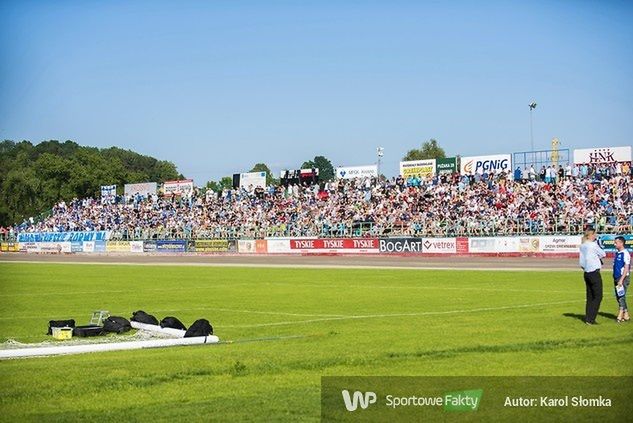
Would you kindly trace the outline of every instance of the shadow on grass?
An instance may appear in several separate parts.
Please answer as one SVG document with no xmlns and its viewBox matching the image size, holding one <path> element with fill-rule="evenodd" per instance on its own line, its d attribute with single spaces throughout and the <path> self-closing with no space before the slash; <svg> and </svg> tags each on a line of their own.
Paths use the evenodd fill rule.
<svg viewBox="0 0 633 423">
<path fill-rule="evenodd" d="M 585 316 L 586 315 L 574 313 L 563 313 L 563 316 L 577 319 L 584 322 Z M 602 317 L 616 320 L 617 316 L 611 313 L 603 312 L 599 312 L 598 315 Z"/>
</svg>

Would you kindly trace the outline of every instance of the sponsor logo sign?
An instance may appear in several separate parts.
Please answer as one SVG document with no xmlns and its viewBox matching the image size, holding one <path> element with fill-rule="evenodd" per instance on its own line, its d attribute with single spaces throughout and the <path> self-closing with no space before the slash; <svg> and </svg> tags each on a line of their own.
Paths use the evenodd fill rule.
<svg viewBox="0 0 633 423">
<path fill-rule="evenodd" d="M 616 235 L 611 234 L 609 235 L 598 235 L 598 241 L 599 245 L 603 248 L 605 252 L 615 252 L 617 251 L 615 247 L 614 242 Z M 629 252 L 633 252 L 633 234 L 625 234 L 627 235 L 622 235 L 625 239 L 625 247 Z"/>
<path fill-rule="evenodd" d="M 0 243 L 0 251 L 5 252 L 18 252 L 20 249 L 19 244 L 15 242 L 4 242 Z"/>
<path fill-rule="evenodd" d="M 379 252 L 379 239 L 368 239 L 362 238 L 356 239 L 347 238 L 343 239 L 290 239 L 290 250 L 298 250 L 302 252 L 335 252 L 350 253 L 375 252 Z"/>
<path fill-rule="evenodd" d="M 268 253 L 268 241 L 264 239 L 259 239 L 255 241 L 256 249 L 256 253 L 259 254 L 264 254 Z"/>
<path fill-rule="evenodd" d="M 519 252 L 538 252 L 540 249 L 540 241 L 538 237 L 519 237 L 519 244 L 518 246 Z"/>
<path fill-rule="evenodd" d="M 182 240 L 156 240 L 156 252 L 186 252 L 186 241 Z"/>
<path fill-rule="evenodd" d="M 256 252 L 256 244 L 255 240 L 238 240 L 237 247 L 238 245 L 238 252 L 241 253 L 252 254 Z"/>
<path fill-rule="evenodd" d="M 400 162 L 400 175 L 405 179 L 413 176 L 424 179 L 434 177 L 436 170 L 436 159 L 428 159 L 426 160 L 404 161 Z"/>
<path fill-rule="evenodd" d="M 422 238 L 384 238 L 379 240 L 379 251 L 382 253 L 394 253 L 409 254 L 407 253 L 421 254 L 423 250 L 422 242 L 423 242 Z"/>
<path fill-rule="evenodd" d="M 249 173 L 241 173 L 240 178 L 239 187 L 246 189 L 250 187 L 255 188 L 259 187 L 266 188 L 266 172 L 251 172 Z"/>
<path fill-rule="evenodd" d="M 456 238 L 456 250 L 457 254 L 465 254 L 469 253 L 469 242 L 467 237 L 460 237 Z"/>
<path fill-rule="evenodd" d="M 146 197 L 150 195 L 155 195 L 157 192 L 157 182 L 147 182 L 143 183 L 125 184 L 124 187 L 124 196 L 133 196 L 137 194 Z"/>
<path fill-rule="evenodd" d="M 143 252 L 155 252 L 157 249 L 157 245 L 156 241 L 143 241 Z"/>
<path fill-rule="evenodd" d="M 143 241 L 130 241 L 130 252 L 135 253 L 142 253 L 143 251 Z"/>
<path fill-rule="evenodd" d="M 424 253 L 456 253 L 457 247 L 455 238 L 424 238 L 422 244 Z"/>
<path fill-rule="evenodd" d="M 129 252 L 130 250 L 130 242 L 128 241 L 108 241 L 106 244 L 106 251 L 109 252 Z"/>
<path fill-rule="evenodd" d="M 168 181 L 164 182 L 163 187 L 164 194 L 167 196 L 184 194 L 193 190 L 194 187 L 192 178 L 186 180 L 172 181 Z"/>
<path fill-rule="evenodd" d="M 469 238 L 469 242 L 468 249 L 470 253 L 496 253 L 496 242 L 495 238 Z"/>
<path fill-rule="evenodd" d="M 367 165 L 363 166 L 337 167 L 336 170 L 336 177 L 339 179 L 349 179 L 369 177 L 377 177 L 378 175 L 377 165 Z"/>
<path fill-rule="evenodd" d="M 581 242 L 581 236 L 539 236 L 539 251 L 545 253 L 579 253 L 579 249 Z"/>
<path fill-rule="evenodd" d="M 224 239 L 213 239 L 211 240 L 195 240 L 194 247 L 196 252 L 229 252 L 229 241 Z"/>
<path fill-rule="evenodd" d="M 500 155 L 474 156 L 461 158 L 460 173 L 463 175 L 490 173 L 497 173 L 504 171 L 511 175 L 512 164 L 511 159 L 511 155 L 507 154 L 502 154 Z"/>
<path fill-rule="evenodd" d="M 457 171 L 456 160 L 455 156 L 450 158 L 442 158 L 436 159 L 436 174 L 440 175 L 441 174 L 449 174 L 453 173 Z"/>
<path fill-rule="evenodd" d="M 627 146 L 625 147 L 604 147 L 585 149 L 578 149 L 574 150 L 573 155 L 575 164 L 597 164 L 619 162 L 630 162 L 632 159 L 632 146 Z"/>
</svg>

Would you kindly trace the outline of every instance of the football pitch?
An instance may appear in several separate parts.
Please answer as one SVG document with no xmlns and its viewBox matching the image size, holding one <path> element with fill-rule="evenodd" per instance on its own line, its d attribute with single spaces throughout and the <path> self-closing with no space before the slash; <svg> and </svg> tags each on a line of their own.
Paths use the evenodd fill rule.
<svg viewBox="0 0 633 423">
<path fill-rule="evenodd" d="M 580 321 L 584 310 L 584 286 L 579 271 L 530 271 L 426 270 L 231 267 L 1 263 L 0 268 L 0 342 L 35 343 L 52 340 L 45 335 L 48 320 L 74 318 L 78 324 L 86 324 L 92 311 L 102 309 L 127 318 L 139 308 L 157 317 L 176 316 L 187 325 L 199 318 L 208 318 L 223 343 L 219 344 L 0 361 L 0 420 L 175 420 L 318 420 L 320 415 L 320 376 L 386 375 L 391 376 L 517 375 L 612 376 L 633 375 L 629 358 L 633 342 L 633 323 L 616 325 L 613 314 L 618 309 L 605 271 L 605 294 L 597 326 L 587 326 Z M 622 364 L 614 366 L 614 357 L 627 357 Z"/>
</svg>

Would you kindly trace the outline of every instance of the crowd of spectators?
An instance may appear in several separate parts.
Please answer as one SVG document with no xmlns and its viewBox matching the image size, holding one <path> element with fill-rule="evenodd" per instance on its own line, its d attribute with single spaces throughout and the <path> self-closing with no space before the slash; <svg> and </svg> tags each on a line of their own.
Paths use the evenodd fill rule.
<svg viewBox="0 0 633 423">
<path fill-rule="evenodd" d="M 1 229 L 6 237 L 20 231 L 43 232 L 110 230 L 114 239 L 255 237 L 274 236 L 361 236 L 396 235 L 453 236 L 578 233 L 590 226 L 603 232 L 630 232 L 633 225 L 633 189 L 630 164 L 614 164 L 597 167 L 577 166 L 515 169 L 512 174 L 500 173 L 467 175 L 445 174 L 428 179 L 414 177 L 385 179 L 370 178 L 334 181 L 313 185 L 270 186 L 258 189 L 226 189 L 221 192 L 196 190 L 171 197 L 152 195 L 148 198 L 139 196 L 117 197 L 107 201 L 97 198 L 76 199 L 54 205 L 49 216 L 39 221 L 32 219 L 14 227 Z"/>
</svg>

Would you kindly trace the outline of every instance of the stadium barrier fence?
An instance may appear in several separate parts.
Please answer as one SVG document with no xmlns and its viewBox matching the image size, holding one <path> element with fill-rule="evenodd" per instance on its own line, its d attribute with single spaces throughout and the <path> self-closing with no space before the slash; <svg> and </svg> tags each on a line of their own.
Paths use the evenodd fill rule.
<svg viewBox="0 0 633 423">
<path fill-rule="evenodd" d="M 0 242 L 0 252 L 5 253 L 13 252 L 55 254 L 91 253 L 110 254 L 179 254 L 190 253 L 213 254 L 271 254 L 304 255 L 316 254 L 333 255 L 362 254 L 391 255 L 418 255 L 422 256 L 449 255 L 549 256 L 554 255 L 577 256 L 582 239 L 580 235 L 537 235 L 474 237 L 423 237 L 409 236 L 387 237 L 326 238 L 318 237 L 267 237 L 263 239 L 162 239 L 126 240 L 110 239 L 109 231 L 97 236 L 93 233 L 69 232 L 53 234 L 30 234 L 22 237 L 22 242 Z M 600 234 L 599 239 L 601 246 L 609 253 L 615 252 L 614 243 L 615 234 Z M 633 234 L 625 234 L 628 249 L 633 252 Z"/>
</svg>

